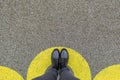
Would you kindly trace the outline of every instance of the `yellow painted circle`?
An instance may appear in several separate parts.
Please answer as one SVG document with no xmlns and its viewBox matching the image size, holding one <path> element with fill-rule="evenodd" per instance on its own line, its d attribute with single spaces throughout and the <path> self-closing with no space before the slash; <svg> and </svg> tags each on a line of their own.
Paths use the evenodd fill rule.
<svg viewBox="0 0 120 80">
<path fill-rule="evenodd" d="M 15 71 L 7 67 L 1 66 L 0 67 L 0 80 L 25 80 L 19 75 L 21 74 L 19 74 Z"/>
<path fill-rule="evenodd" d="M 51 64 L 51 54 L 55 48 L 59 49 L 60 50 L 64 47 L 52 47 L 54 48 L 50 48 L 43 51 L 38 54 L 32 61 L 28 69 L 27 78 L 27 80 L 32 80 L 32 79 L 42 75 L 44 74 L 46 70 Z M 72 49 L 68 48 L 65 48 L 68 50 L 69 56 L 69 63 L 68 61 L 69 68 L 70 66 L 74 73 L 74 76 L 80 79 L 81 80 L 91 80 L 91 74 L 89 66 L 85 59 L 77 52 Z"/>
<path fill-rule="evenodd" d="M 109 67 L 102 70 L 102 71 L 98 73 L 94 79 L 95 80 L 120 80 L 120 64 L 116 64 L 118 65 L 113 65 Z"/>
</svg>

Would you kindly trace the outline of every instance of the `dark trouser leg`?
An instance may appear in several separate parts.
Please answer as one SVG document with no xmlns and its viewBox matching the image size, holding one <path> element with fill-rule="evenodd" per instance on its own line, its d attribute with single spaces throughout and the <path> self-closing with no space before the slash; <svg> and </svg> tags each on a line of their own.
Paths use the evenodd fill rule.
<svg viewBox="0 0 120 80">
<path fill-rule="evenodd" d="M 43 75 L 32 80 L 57 80 L 57 76 L 58 74 L 56 69 L 52 68 L 51 68 L 49 69 L 48 69 L 46 73 Z"/>
<path fill-rule="evenodd" d="M 63 68 L 62 70 L 61 68 L 60 75 L 60 80 L 80 80 L 78 78 L 74 77 L 74 76 L 71 71 L 70 73 L 70 69 L 66 68 Z"/>
</svg>

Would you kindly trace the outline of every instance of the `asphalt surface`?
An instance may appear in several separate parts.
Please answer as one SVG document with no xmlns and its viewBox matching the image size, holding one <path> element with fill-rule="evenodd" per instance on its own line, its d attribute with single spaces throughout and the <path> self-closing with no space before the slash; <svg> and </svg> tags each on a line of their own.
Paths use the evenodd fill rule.
<svg viewBox="0 0 120 80">
<path fill-rule="evenodd" d="M 28 66 L 33 58 L 41 51 L 50 47 L 59 46 L 64 46 L 69 47 L 81 53 L 83 57 L 87 60 L 91 68 L 92 73 L 93 77 L 102 69 L 111 65 L 120 63 L 120 0 L 0 0 L 0 65 L 6 66 L 11 68 L 15 70 L 21 74 L 25 78 L 28 67 Z"/>
</svg>

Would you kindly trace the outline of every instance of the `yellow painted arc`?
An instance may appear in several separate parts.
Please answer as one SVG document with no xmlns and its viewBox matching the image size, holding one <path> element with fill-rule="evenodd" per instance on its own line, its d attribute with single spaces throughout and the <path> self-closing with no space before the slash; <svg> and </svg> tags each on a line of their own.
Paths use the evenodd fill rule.
<svg viewBox="0 0 120 80">
<path fill-rule="evenodd" d="M 0 66 L 0 80 L 25 80 L 23 78 L 20 74 L 13 70 L 9 68 L 4 66 Z"/>
<path fill-rule="evenodd" d="M 106 68 L 102 70 L 95 76 L 94 80 L 120 80 L 120 64 L 115 64 L 117 65 L 113 65 Z"/>
<path fill-rule="evenodd" d="M 66 48 L 68 51 L 69 55 L 69 59 L 68 63 L 69 67 L 73 70 L 74 74 L 74 76 L 80 79 L 81 80 L 91 80 L 91 72 L 88 64 L 86 60 L 77 52 L 72 49 L 64 47 L 51 47 L 53 48 L 49 48 L 39 53 L 32 61 L 28 69 L 27 78 L 27 80 L 32 80 L 32 79 L 42 75 L 44 74 L 46 70 L 51 64 L 51 54 L 55 48 L 59 49 L 60 51 L 62 48 Z"/>
</svg>

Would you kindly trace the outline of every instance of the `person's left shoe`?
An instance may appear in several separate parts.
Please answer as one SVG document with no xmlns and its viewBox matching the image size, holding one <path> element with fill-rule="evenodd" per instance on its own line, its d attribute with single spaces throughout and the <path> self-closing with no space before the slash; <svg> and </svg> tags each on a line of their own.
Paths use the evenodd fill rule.
<svg viewBox="0 0 120 80">
<path fill-rule="evenodd" d="M 52 62 L 52 68 L 54 68 L 58 70 L 59 68 L 59 50 L 58 49 L 54 49 L 54 52 L 53 50 L 51 58 Z"/>
</svg>

